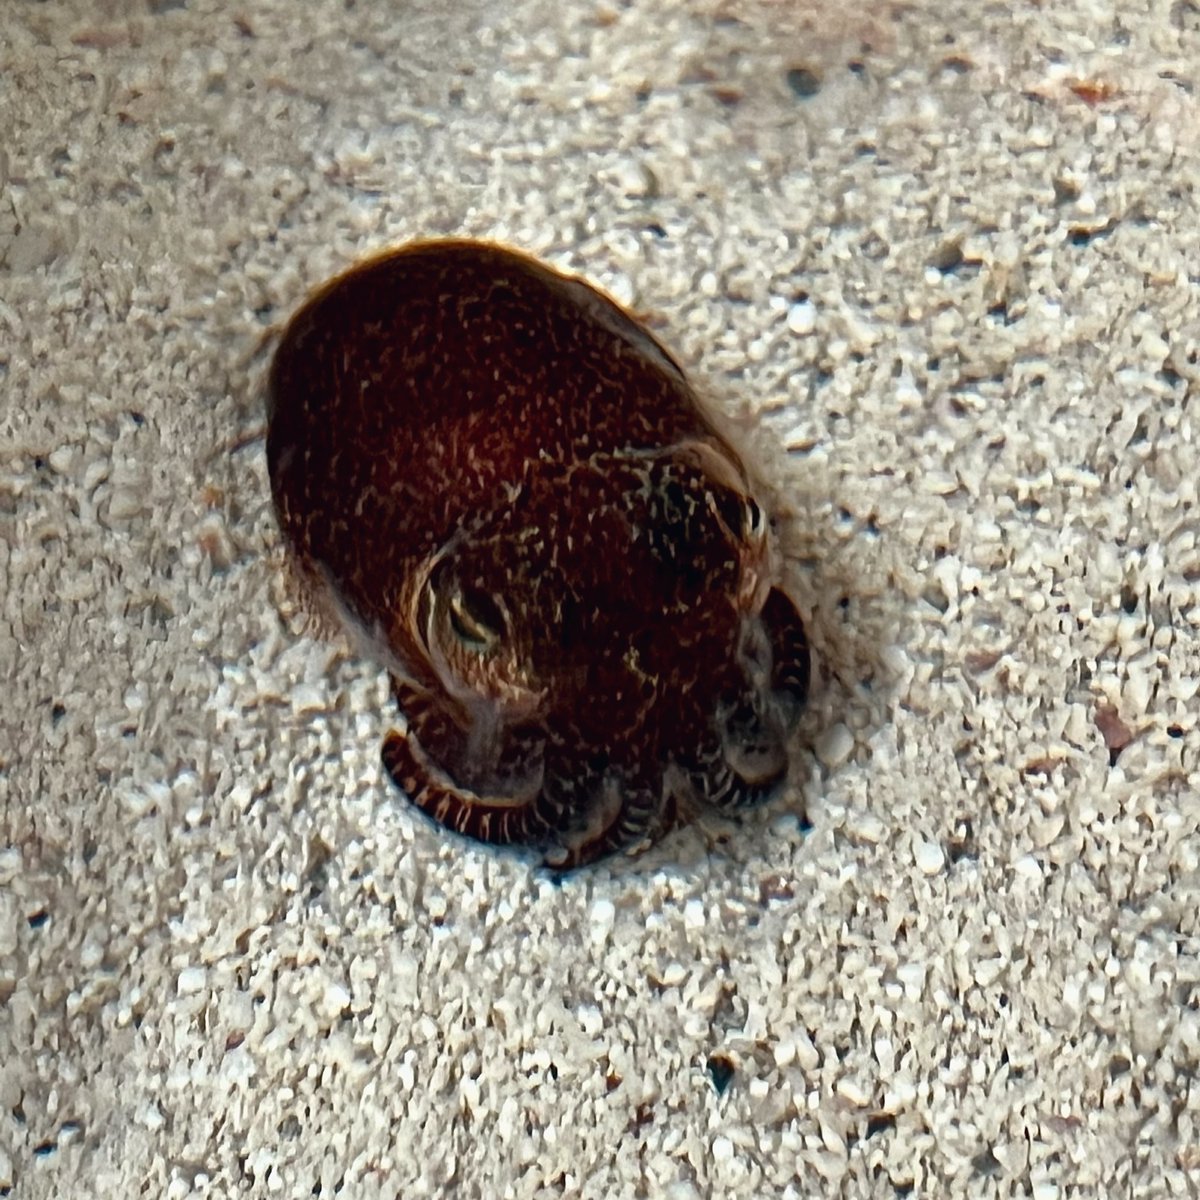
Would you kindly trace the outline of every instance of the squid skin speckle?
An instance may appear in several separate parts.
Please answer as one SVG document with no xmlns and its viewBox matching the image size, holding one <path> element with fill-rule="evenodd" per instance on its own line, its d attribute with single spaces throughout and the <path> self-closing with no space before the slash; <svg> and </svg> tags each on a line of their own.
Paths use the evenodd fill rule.
<svg viewBox="0 0 1200 1200">
<path fill-rule="evenodd" d="M 680 367 L 646 330 L 602 293 L 508 248 L 465 239 L 415 243 L 367 260 L 320 288 L 290 320 L 275 354 L 268 383 L 268 469 L 278 521 L 300 577 L 363 633 L 389 669 L 404 725 L 386 737 L 382 758 L 395 784 L 435 822 L 481 842 L 535 847 L 548 865 L 567 869 L 646 844 L 706 806 L 732 810 L 766 799 L 786 775 L 795 720 L 809 689 L 809 650 L 797 607 L 781 588 L 773 533 L 739 456 L 705 416 Z"/>
</svg>

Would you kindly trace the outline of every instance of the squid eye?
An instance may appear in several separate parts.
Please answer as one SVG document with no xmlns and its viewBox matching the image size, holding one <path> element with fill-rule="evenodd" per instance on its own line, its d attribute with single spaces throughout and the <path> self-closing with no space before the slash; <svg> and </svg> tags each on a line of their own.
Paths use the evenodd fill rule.
<svg viewBox="0 0 1200 1200">
<path fill-rule="evenodd" d="M 753 497 L 747 496 L 745 500 L 745 507 L 746 531 L 751 536 L 760 536 L 766 529 L 767 521 L 765 513 Z"/>
<path fill-rule="evenodd" d="M 739 492 L 724 489 L 714 490 L 710 494 L 710 502 L 727 530 L 737 539 L 760 537 L 766 526 L 766 515 L 753 497 Z"/>
<path fill-rule="evenodd" d="M 469 588 L 454 593 L 449 599 L 448 610 L 449 626 L 460 642 L 470 648 L 481 652 L 491 649 L 503 638 L 505 631 L 504 617 L 495 599 L 485 591 L 475 588 Z"/>
</svg>

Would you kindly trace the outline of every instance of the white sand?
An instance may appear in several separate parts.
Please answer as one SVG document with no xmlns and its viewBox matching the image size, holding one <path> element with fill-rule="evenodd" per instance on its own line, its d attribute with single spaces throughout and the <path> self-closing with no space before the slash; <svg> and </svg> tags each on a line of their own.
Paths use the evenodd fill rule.
<svg viewBox="0 0 1200 1200">
<path fill-rule="evenodd" d="M 795 0 L 453 0 L 419 3 L 0 0 L 0 858 L 0 1193 L 19 1197 L 957 1197 L 1200 1196 L 1200 754 L 1197 463 L 1200 9 L 1190 2 L 803 4 Z M 260 436 L 264 341 L 316 282 L 375 247 L 439 232 L 502 238 L 579 271 L 634 305 L 727 410 L 755 410 L 766 462 L 792 509 L 792 574 L 821 666 L 798 789 L 740 827 L 690 831 L 643 860 L 581 873 L 558 888 L 517 858 L 468 847 L 419 820 L 380 774 L 379 741 L 393 715 L 382 673 L 285 619 Z M 723 1095 L 710 1077 L 712 1057 L 735 1068 Z"/>
</svg>

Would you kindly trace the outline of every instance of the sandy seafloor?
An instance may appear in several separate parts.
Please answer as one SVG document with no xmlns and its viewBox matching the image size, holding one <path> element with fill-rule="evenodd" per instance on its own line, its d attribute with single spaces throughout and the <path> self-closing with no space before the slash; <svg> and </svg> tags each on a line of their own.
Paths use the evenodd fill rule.
<svg viewBox="0 0 1200 1200">
<path fill-rule="evenodd" d="M 18 1197 L 1011 1197 L 1200 1197 L 1200 886 L 1198 533 L 1200 4 L 1183 2 L 797 3 L 792 0 L 464 0 L 408 3 L 0 0 L 0 1046 L 0 1194 Z M 794 787 L 737 826 L 705 824 L 650 853 L 553 882 L 519 857 L 466 846 L 416 816 L 380 772 L 379 743 L 394 716 L 383 673 L 338 641 L 317 640 L 289 607 L 265 475 L 261 383 L 275 331 L 311 287 L 373 248 L 444 233 L 502 239 L 586 276 L 641 313 L 721 410 L 742 415 L 786 516 L 789 584 L 807 614 L 819 669 Z"/>
</svg>

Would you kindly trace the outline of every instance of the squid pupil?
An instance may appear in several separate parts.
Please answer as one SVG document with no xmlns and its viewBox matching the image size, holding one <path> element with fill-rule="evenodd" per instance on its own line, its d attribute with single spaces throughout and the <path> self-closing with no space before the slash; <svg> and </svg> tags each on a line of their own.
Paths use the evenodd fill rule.
<svg viewBox="0 0 1200 1200">
<path fill-rule="evenodd" d="M 714 490 L 713 498 L 722 520 L 729 531 L 736 537 L 744 537 L 752 535 L 760 529 L 762 518 L 761 510 L 753 498 L 725 489 Z"/>
<path fill-rule="evenodd" d="M 756 533 L 762 529 L 764 523 L 762 510 L 755 500 L 751 497 L 747 497 L 746 503 L 747 507 L 746 512 L 747 526 L 749 533 Z"/>
<path fill-rule="evenodd" d="M 462 642 L 474 648 L 484 649 L 492 645 L 502 637 L 504 629 L 503 617 L 493 598 L 484 591 L 473 589 L 455 595 L 449 606 L 449 622 L 454 633 Z"/>
</svg>

